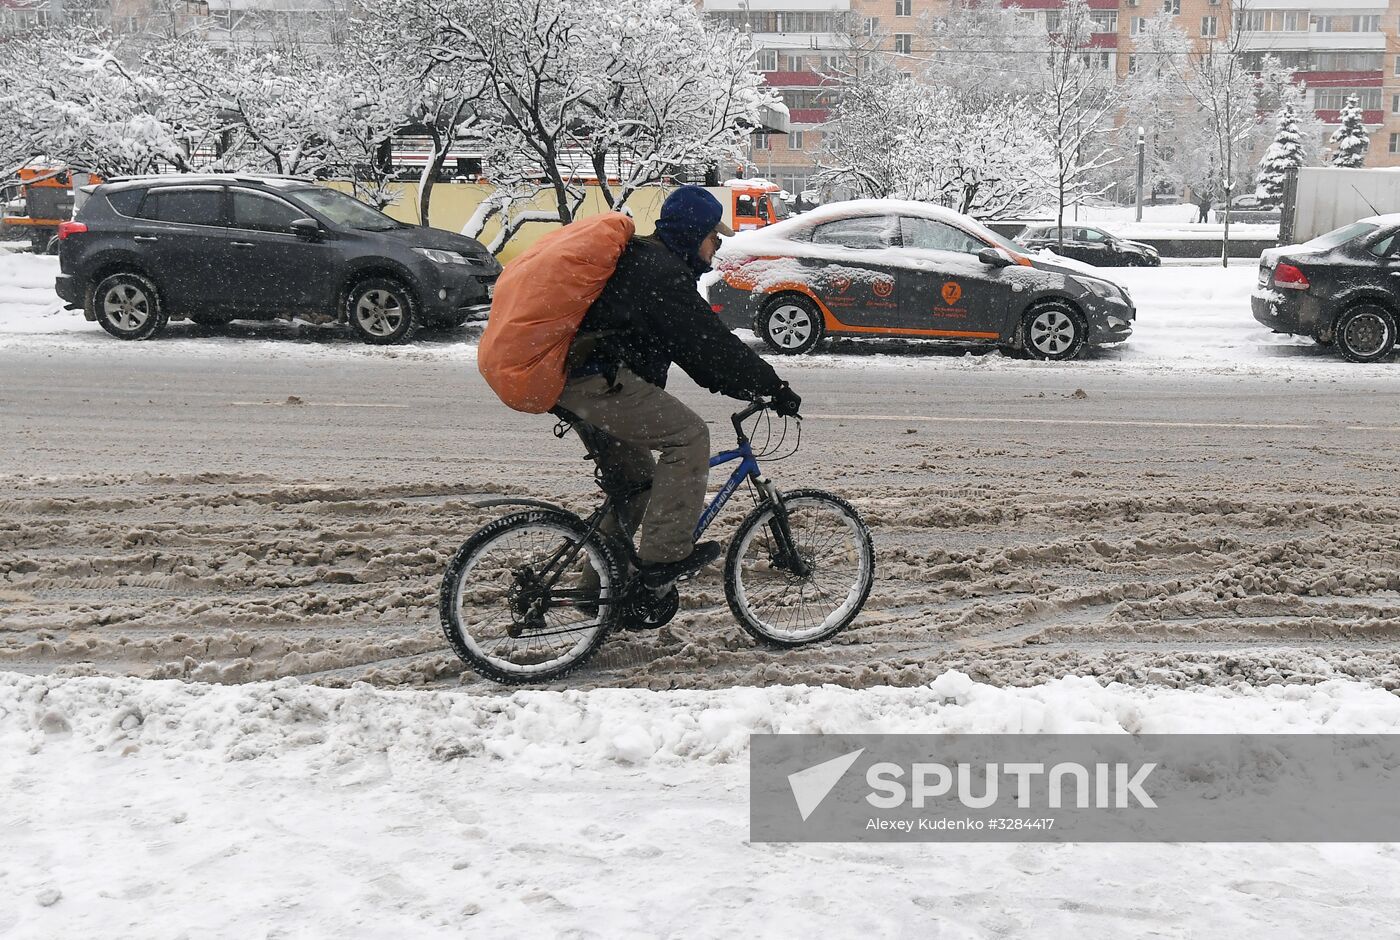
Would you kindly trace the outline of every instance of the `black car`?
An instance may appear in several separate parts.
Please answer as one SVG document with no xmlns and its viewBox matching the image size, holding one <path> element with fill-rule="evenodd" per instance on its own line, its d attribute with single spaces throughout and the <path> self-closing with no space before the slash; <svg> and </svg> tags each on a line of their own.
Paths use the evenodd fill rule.
<svg viewBox="0 0 1400 940">
<path fill-rule="evenodd" d="M 1098 266 L 1160 266 L 1160 254 L 1152 246 L 1119 238 L 1097 227 L 1079 225 L 1063 227 L 1063 243 L 1059 235 L 1060 229 L 1052 225 L 1028 225 L 1014 240 L 1028 250 L 1036 251 L 1047 248 L 1060 255 Z"/>
<path fill-rule="evenodd" d="M 306 318 L 316 322 L 346 321 L 366 343 L 403 343 L 422 325 L 459 325 L 490 300 L 501 266 L 485 247 L 473 239 L 436 229 L 397 222 L 344 193 L 303 179 L 216 175 L 120 179 L 92 188 L 74 220 L 60 226 L 60 274 L 55 285 L 59 296 L 118 339 L 145 339 L 158 335 L 171 318 L 215 326 L 236 319 Z"/>
<path fill-rule="evenodd" d="M 1387 356 L 1395 346 L 1397 314 L 1400 309 L 1400 213 L 1363 219 L 1298 245 L 1266 250 L 1261 257 L 1257 288 L 1252 297 L 1253 317 L 1276 332 L 1310 336 L 1323 345 L 1335 344 L 1345 358 L 1354 362 L 1374 362 Z"/>
<path fill-rule="evenodd" d="M 925 203 L 880 199 L 832 203 L 784 222 L 727 239 L 716 258 L 717 279 L 707 285 L 711 307 L 730 328 L 751 328 L 777 353 L 809 353 L 826 335 L 920 338 L 962 344 L 993 345 L 1042 360 L 1075 359 L 1086 347 L 1120 343 L 1130 336 L 1136 311 L 1128 294 L 1114 282 L 1021 254 L 1017 246 L 968 216 Z"/>
</svg>

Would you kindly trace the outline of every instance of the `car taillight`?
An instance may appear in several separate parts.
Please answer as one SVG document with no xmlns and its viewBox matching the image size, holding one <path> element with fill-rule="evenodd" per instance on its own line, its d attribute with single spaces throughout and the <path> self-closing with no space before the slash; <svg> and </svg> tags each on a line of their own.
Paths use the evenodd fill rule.
<svg viewBox="0 0 1400 940">
<path fill-rule="evenodd" d="M 66 239 L 71 235 L 88 232 L 88 228 L 84 223 L 73 221 L 66 221 L 59 224 L 57 231 L 58 238 L 62 240 Z"/>
<path fill-rule="evenodd" d="M 716 313 L 720 313 L 724 310 L 723 305 L 717 304 L 711 304 L 712 312 Z"/>
<path fill-rule="evenodd" d="M 1279 288 L 1299 290 L 1307 290 L 1310 285 L 1308 278 L 1298 267 L 1287 263 L 1279 263 L 1274 270 L 1273 281 L 1275 287 Z"/>
</svg>

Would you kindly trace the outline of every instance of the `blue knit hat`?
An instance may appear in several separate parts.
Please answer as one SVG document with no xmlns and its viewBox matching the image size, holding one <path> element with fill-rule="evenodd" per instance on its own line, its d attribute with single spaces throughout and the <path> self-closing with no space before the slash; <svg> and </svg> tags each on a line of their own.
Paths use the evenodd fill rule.
<svg viewBox="0 0 1400 940">
<path fill-rule="evenodd" d="M 709 270 L 709 266 L 697 255 L 700 245 L 708 235 L 718 229 L 723 234 L 729 235 L 733 233 L 723 222 L 723 206 L 713 195 L 700 186 L 688 185 L 679 188 L 669 195 L 662 206 L 656 226 L 656 234 L 669 248 L 683 259 L 698 274 Z"/>
</svg>

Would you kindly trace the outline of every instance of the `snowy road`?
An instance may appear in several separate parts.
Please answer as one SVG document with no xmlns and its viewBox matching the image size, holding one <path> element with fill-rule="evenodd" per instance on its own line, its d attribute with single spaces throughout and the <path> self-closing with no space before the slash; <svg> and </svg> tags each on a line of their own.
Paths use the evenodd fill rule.
<svg viewBox="0 0 1400 940">
<path fill-rule="evenodd" d="M 0 728 L 0 935 L 110 937 L 807 936 L 1133 937 L 1383 935 L 1397 920 L 1397 853 L 1392 845 L 764 845 L 747 841 L 747 741 L 749 732 L 1390 732 L 1397 726 L 1400 676 L 1400 364 L 1348 367 L 1309 345 L 1270 337 L 1241 318 L 1252 271 L 1133 272 L 1143 318 L 1133 344 L 1083 363 L 1046 366 L 903 345 L 844 343 L 834 352 L 778 365 L 807 400 L 803 450 L 768 469 L 780 484 L 825 486 L 851 498 L 875 531 L 879 576 L 863 618 L 830 645 L 782 655 L 754 648 L 729 617 L 713 572 L 692 587 L 671 627 L 615 639 L 558 694 L 502 691 L 463 672 L 439 635 L 433 603 L 441 570 L 458 543 L 490 516 L 471 507 L 475 494 L 514 492 L 587 506 L 593 498 L 576 445 L 549 437 L 547 420 L 506 413 L 475 375 L 473 330 L 387 351 L 363 348 L 332 329 L 233 326 L 225 336 L 178 325 L 160 342 L 123 345 L 56 306 L 40 282 L 0 262 Z M 676 382 L 724 438 L 726 403 Z"/>
<path fill-rule="evenodd" d="M 1400 506 L 1393 481 L 1400 442 L 1400 369 L 1391 363 L 1362 369 L 1296 354 L 1272 377 L 1258 366 L 1161 370 L 1104 362 L 1047 366 L 855 344 L 840 352 L 779 364 L 807 401 L 803 451 L 770 469 L 781 485 L 820 485 L 850 497 L 875 530 L 879 580 L 858 624 L 828 646 L 781 654 L 754 648 L 730 618 L 714 571 L 689 588 L 682 612 L 667 630 L 615 638 L 568 686 L 716 687 L 767 683 L 920 684 L 952 667 L 997 684 L 1076 674 L 1171 686 L 1352 676 L 1391 687 L 1400 684 Z M 470 506 L 472 495 L 501 492 L 565 499 L 580 510 L 592 501 L 576 445 L 551 438 L 548 419 L 512 415 L 492 399 L 468 358 L 446 352 L 449 342 L 373 351 L 321 330 L 276 338 L 176 335 L 160 343 L 122 344 L 96 333 L 57 346 L 0 347 L 0 434 L 14 445 L 0 456 L 7 493 L 0 507 L 0 665 L 25 672 L 95 672 L 233 682 L 292 675 L 340 686 L 363 678 L 382 686 L 457 684 L 461 669 L 437 632 L 436 581 L 455 546 L 491 516 Z M 679 380 L 678 389 L 710 418 L 718 444 L 727 425 L 725 403 Z"/>
</svg>

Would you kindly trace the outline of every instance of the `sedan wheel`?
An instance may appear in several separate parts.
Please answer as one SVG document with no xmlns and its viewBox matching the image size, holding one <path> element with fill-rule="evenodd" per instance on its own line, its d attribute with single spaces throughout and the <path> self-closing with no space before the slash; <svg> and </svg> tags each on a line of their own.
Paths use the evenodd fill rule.
<svg viewBox="0 0 1400 940">
<path fill-rule="evenodd" d="M 1394 316 L 1385 308 L 1372 304 L 1362 304 L 1348 310 L 1337 322 L 1334 336 L 1335 342 L 1345 358 L 1353 362 L 1364 363 L 1374 362 L 1388 355 L 1393 349 L 1396 339 L 1396 326 Z"/>
<path fill-rule="evenodd" d="M 389 344 L 405 342 L 416 327 L 418 318 L 413 297 L 403 285 L 385 278 L 372 278 L 359 283 L 351 292 L 347 300 L 347 314 L 351 326 L 364 341 L 373 344 Z"/>
<path fill-rule="evenodd" d="M 132 273 L 118 273 L 103 279 L 93 290 L 91 297 L 98 323 L 110 334 L 120 339 L 135 340 L 150 338 L 162 330 L 168 320 L 155 285 L 145 277 Z"/>
<path fill-rule="evenodd" d="M 1026 351 L 1033 358 L 1044 360 L 1066 360 L 1077 356 L 1084 344 L 1086 331 L 1081 316 L 1071 307 L 1057 302 L 1036 307 L 1027 313 L 1024 322 L 1024 343 Z"/>
<path fill-rule="evenodd" d="M 760 316 L 757 331 L 766 343 L 777 352 L 792 355 L 807 353 L 815 347 L 824 333 L 824 325 L 819 313 L 810 302 L 803 298 L 785 297 L 770 304 Z"/>
</svg>

